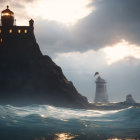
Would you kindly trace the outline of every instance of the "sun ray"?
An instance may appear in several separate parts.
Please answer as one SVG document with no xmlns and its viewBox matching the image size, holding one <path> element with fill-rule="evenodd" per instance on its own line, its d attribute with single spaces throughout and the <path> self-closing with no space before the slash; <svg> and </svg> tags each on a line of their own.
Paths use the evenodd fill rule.
<svg viewBox="0 0 140 140">
<path fill-rule="evenodd" d="M 108 46 L 103 49 L 103 53 L 104 52 L 106 56 L 106 60 L 109 65 L 110 65 L 116 62 L 124 59 L 128 57 L 133 57 L 139 59 L 140 59 L 140 47 L 134 44 L 131 44 L 125 40 L 122 40 L 122 41 L 112 46 Z"/>
</svg>

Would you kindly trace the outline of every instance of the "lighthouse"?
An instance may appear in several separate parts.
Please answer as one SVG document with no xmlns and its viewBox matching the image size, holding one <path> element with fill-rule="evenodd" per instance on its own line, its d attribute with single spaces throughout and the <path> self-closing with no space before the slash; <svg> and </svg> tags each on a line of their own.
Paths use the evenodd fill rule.
<svg viewBox="0 0 140 140">
<path fill-rule="evenodd" d="M 31 20 L 29 20 L 29 25 L 27 26 L 17 26 L 15 22 L 16 21 L 14 17 L 14 12 L 12 12 L 9 8 L 9 6 L 7 6 L 7 8 L 1 12 L 1 17 L 0 34 L 0 46 L 5 44 L 6 45 L 7 43 L 11 45 L 8 46 L 14 46 L 18 44 L 19 48 L 22 44 L 29 43 L 25 45 L 27 46 L 30 42 L 31 40 L 35 40 L 34 31 L 34 22 L 31 18 Z M 32 42 L 33 44 L 33 41 Z"/>
<path fill-rule="evenodd" d="M 94 99 L 95 103 L 101 102 L 99 103 L 107 103 L 108 102 L 108 98 L 106 84 L 107 82 L 99 76 L 96 78 L 95 84 L 96 82 L 96 88 L 95 97 L 95 101 Z"/>
</svg>

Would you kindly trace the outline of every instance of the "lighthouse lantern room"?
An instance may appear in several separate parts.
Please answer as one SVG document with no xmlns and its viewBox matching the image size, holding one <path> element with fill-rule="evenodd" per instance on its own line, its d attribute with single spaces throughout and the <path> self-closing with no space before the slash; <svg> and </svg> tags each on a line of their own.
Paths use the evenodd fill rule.
<svg viewBox="0 0 140 140">
<path fill-rule="evenodd" d="M 14 25 L 14 14 L 9 8 L 9 6 L 7 6 L 7 9 L 3 10 L 1 14 L 1 22 L 3 27 L 6 27 L 9 26 L 7 27 L 12 26 Z"/>
</svg>

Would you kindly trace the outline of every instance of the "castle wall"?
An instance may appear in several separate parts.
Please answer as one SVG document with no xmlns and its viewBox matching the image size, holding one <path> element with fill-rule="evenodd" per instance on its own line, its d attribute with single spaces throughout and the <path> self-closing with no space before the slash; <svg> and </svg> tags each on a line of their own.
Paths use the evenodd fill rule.
<svg viewBox="0 0 140 140">
<path fill-rule="evenodd" d="M 24 43 L 28 40 L 32 40 L 32 41 L 34 40 L 35 42 L 35 35 L 34 37 L 33 27 L 29 26 L 12 26 L 6 27 L 0 26 L 0 44 L 3 43 L 1 44 L 7 43 L 11 43 L 11 44 L 20 42 L 21 45 L 21 42 L 25 42 Z"/>
<path fill-rule="evenodd" d="M 6 52 L 8 56 L 11 56 L 11 58 L 2 58 L 5 59 L 10 59 L 16 62 L 17 57 L 18 55 L 18 59 L 21 58 L 27 59 L 31 59 L 36 55 L 41 55 L 40 49 L 39 49 L 37 44 L 36 41 L 34 33 L 34 28 L 31 26 L 8 26 L 6 27 L 0 26 L 0 55 L 4 55 L 2 53 Z M 33 48 L 35 50 L 33 54 L 32 52 Z M 39 52 L 40 54 L 37 53 Z M 31 55 L 32 53 L 32 57 Z M 37 48 L 34 48 L 35 47 Z"/>
</svg>

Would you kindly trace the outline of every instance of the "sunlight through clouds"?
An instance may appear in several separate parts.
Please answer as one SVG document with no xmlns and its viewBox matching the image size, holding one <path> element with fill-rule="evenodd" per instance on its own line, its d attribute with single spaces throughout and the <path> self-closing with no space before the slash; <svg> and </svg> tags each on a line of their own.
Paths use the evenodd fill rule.
<svg viewBox="0 0 140 140">
<path fill-rule="evenodd" d="M 128 42 L 125 40 L 121 40 L 120 42 L 115 44 L 116 45 L 108 46 L 107 46 L 103 48 L 96 51 L 91 50 L 86 52 L 81 53 L 79 52 L 60 53 L 57 54 L 57 56 L 54 61 L 60 65 L 64 65 L 65 66 L 67 62 L 69 65 L 67 67 L 71 66 L 76 69 L 81 69 L 85 70 L 85 63 L 91 71 L 94 67 L 99 68 L 102 66 L 106 67 L 104 66 L 110 65 L 125 59 L 128 58 L 133 58 L 140 59 L 140 47 L 134 44 L 132 44 Z"/>
<path fill-rule="evenodd" d="M 77 22 L 78 20 L 83 18 L 89 15 L 95 8 L 90 6 L 88 5 L 90 5 L 92 1 L 90 0 L 37 0 L 39 1 L 34 1 L 36 2 L 32 4 L 27 6 L 26 9 L 30 16 L 36 17 L 40 17 L 44 19 L 55 21 L 66 24 L 73 24 Z"/>
<path fill-rule="evenodd" d="M 131 44 L 125 40 L 122 40 L 122 41 L 112 46 L 108 46 L 102 49 L 106 56 L 106 60 L 109 65 L 124 59 L 128 57 L 133 57 L 139 59 L 140 59 L 140 47 L 134 44 Z"/>
</svg>

